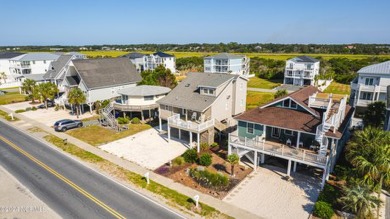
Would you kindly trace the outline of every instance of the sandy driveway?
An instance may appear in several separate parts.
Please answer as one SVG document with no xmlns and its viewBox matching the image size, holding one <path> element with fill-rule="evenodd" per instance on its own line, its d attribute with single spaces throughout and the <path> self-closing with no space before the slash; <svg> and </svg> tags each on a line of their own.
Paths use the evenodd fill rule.
<svg viewBox="0 0 390 219">
<path fill-rule="evenodd" d="M 266 166 L 266 168 L 260 167 L 248 177 L 227 196 L 223 200 L 227 202 L 249 211 L 263 218 L 287 219 L 288 218 L 308 218 L 309 214 L 312 210 L 320 189 L 320 180 L 304 175 L 296 173 L 293 180 L 289 182 L 280 178 L 284 176 L 285 170 L 271 166 Z"/>
<path fill-rule="evenodd" d="M 166 135 L 160 135 L 156 127 L 151 129 L 150 129 L 122 139 L 100 146 L 98 147 L 101 149 L 118 156 L 133 162 L 143 167 L 153 170 L 168 162 L 178 156 L 182 154 L 187 148 L 184 143 L 173 139 L 168 143 Z"/>
</svg>

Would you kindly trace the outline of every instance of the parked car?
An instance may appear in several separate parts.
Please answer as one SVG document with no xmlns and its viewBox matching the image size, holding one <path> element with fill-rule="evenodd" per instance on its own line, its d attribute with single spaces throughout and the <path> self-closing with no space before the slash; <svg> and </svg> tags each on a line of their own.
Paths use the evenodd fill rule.
<svg viewBox="0 0 390 219">
<path fill-rule="evenodd" d="M 52 101 L 47 101 L 47 107 L 54 107 L 55 105 L 56 104 Z M 44 103 L 40 105 L 36 108 L 42 109 L 46 108 Z"/>
<path fill-rule="evenodd" d="M 60 120 L 54 123 L 54 127 L 55 131 L 60 131 L 64 132 L 69 129 L 76 128 L 84 126 L 83 125 L 82 121 L 78 120 L 77 120 L 63 119 L 65 120 Z"/>
</svg>

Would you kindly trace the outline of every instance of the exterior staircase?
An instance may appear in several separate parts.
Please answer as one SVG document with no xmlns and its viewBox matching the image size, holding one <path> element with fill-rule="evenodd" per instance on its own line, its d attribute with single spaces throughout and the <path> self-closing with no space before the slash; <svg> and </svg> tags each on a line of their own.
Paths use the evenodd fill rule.
<svg viewBox="0 0 390 219">
<path fill-rule="evenodd" d="M 117 129 L 119 127 L 118 124 L 117 120 L 116 120 L 114 115 L 112 114 L 113 110 L 113 107 L 111 105 L 107 105 L 107 106 L 99 111 L 101 117 L 100 122 L 102 125 L 106 125 L 114 129 Z"/>
</svg>

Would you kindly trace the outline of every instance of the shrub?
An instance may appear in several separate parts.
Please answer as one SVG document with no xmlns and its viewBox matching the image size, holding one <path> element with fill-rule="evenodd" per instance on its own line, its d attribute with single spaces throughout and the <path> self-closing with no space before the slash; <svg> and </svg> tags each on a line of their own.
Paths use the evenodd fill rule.
<svg viewBox="0 0 390 219">
<path fill-rule="evenodd" d="M 29 107 L 28 107 L 24 110 L 27 111 L 29 111 L 33 108 Z"/>
<path fill-rule="evenodd" d="M 318 199 L 319 202 L 324 202 L 329 203 L 333 206 L 335 206 L 337 203 L 337 198 L 340 197 L 340 191 L 338 190 L 333 186 L 329 184 L 325 184 L 325 185 L 323 189 L 320 193 Z"/>
<path fill-rule="evenodd" d="M 184 164 L 185 162 L 185 161 L 184 157 L 180 156 L 178 157 L 176 157 L 172 162 L 172 164 L 176 166 L 180 166 Z"/>
<path fill-rule="evenodd" d="M 211 148 L 215 148 L 219 146 L 218 143 L 214 142 L 210 145 Z"/>
<path fill-rule="evenodd" d="M 128 118 L 126 117 L 118 117 L 117 120 L 119 124 L 128 124 L 130 122 Z"/>
<path fill-rule="evenodd" d="M 14 111 L 16 112 L 14 113 L 22 113 L 27 111 L 24 109 L 19 109 Z"/>
<path fill-rule="evenodd" d="M 140 119 L 138 117 L 134 117 L 133 119 L 132 117 L 131 123 L 134 124 L 140 124 Z"/>
<path fill-rule="evenodd" d="M 228 186 L 229 184 L 229 178 L 226 176 L 222 174 L 209 172 L 208 170 L 200 171 L 197 170 L 193 168 L 194 169 L 190 169 L 190 176 L 196 180 L 199 184 L 205 187 L 212 188 L 217 190 L 221 190 Z"/>
<path fill-rule="evenodd" d="M 313 212 L 314 216 L 318 217 L 322 219 L 331 219 L 334 214 L 334 212 L 332 208 L 330 203 L 325 202 L 321 201 L 317 201 L 314 206 L 314 210 Z"/>
<path fill-rule="evenodd" d="M 209 150 L 209 146 L 208 143 L 205 142 L 200 144 L 200 149 L 201 151 L 205 151 Z"/>
<path fill-rule="evenodd" d="M 206 154 L 203 154 L 200 156 L 198 161 L 200 165 L 205 166 L 210 166 L 212 162 L 212 155 L 208 153 L 204 153 Z"/>
<path fill-rule="evenodd" d="M 57 104 L 56 103 L 54 110 L 57 111 L 60 109 L 60 106 Z"/>
<path fill-rule="evenodd" d="M 190 163 L 195 163 L 197 161 L 198 155 L 195 149 L 190 149 L 186 150 L 182 156 L 184 157 L 185 162 Z"/>
<path fill-rule="evenodd" d="M 32 111 L 36 111 L 37 109 L 35 106 L 31 108 Z"/>
<path fill-rule="evenodd" d="M 31 100 L 30 95 L 26 96 L 25 97 L 25 101 L 27 101 Z"/>
</svg>

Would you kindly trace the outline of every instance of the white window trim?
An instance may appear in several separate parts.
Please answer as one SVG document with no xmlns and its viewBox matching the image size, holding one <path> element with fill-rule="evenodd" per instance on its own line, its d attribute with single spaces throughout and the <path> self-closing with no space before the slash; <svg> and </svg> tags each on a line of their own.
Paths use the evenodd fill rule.
<svg viewBox="0 0 390 219">
<path fill-rule="evenodd" d="M 281 135 L 280 131 L 281 133 L 281 129 L 279 128 L 272 127 L 271 133 L 271 137 L 274 138 L 280 138 L 280 133 Z M 279 135 L 278 136 L 274 135 L 274 130 L 277 129 L 279 130 Z"/>
<path fill-rule="evenodd" d="M 255 125 L 256 124 L 247 122 L 246 133 L 249 134 L 254 134 L 254 131 Z M 252 126 L 252 132 L 253 133 L 249 132 L 249 124 L 253 125 Z"/>
<path fill-rule="evenodd" d="M 286 130 L 285 128 L 284 133 L 284 134 L 290 136 L 294 136 L 294 131 L 290 130 Z M 286 132 L 291 132 L 289 133 Z"/>
</svg>

